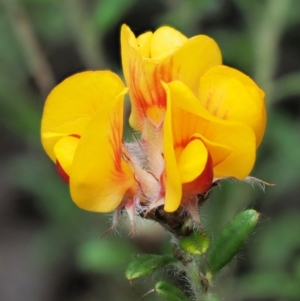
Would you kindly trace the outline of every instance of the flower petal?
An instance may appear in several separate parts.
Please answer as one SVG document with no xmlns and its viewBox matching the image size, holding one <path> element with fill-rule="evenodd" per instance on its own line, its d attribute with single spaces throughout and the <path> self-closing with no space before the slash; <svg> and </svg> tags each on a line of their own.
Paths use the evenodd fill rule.
<svg viewBox="0 0 300 301">
<path fill-rule="evenodd" d="M 56 159 L 59 163 L 60 165 L 67 175 L 70 175 L 71 168 L 75 152 L 77 147 L 80 140 L 78 137 L 70 136 L 65 136 L 58 140 L 54 147 L 54 152 Z"/>
<path fill-rule="evenodd" d="M 221 52 L 216 42 L 208 36 L 203 35 L 199 35 L 189 39 L 186 43 L 171 56 L 167 57 L 161 64 L 159 68 L 162 75 L 162 80 L 166 82 L 170 82 L 174 80 L 179 80 L 186 84 L 197 96 L 198 92 L 200 79 L 203 74 L 212 67 L 218 65 L 222 65 L 222 57 Z"/>
<path fill-rule="evenodd" d="M 66 79 L 52 90 L 46 101 L 42 121 L 42 125 L 41 129 L 42 135 L 42 143 L 45 150 L 51 159 L 55 162 L 54 146 L 59 139 L 65 136 L 75 134 L 82 135 L 87 125 L 93 116 L 100 107 L 111 99 L 115 97 L 124 90 L 124 86 L 120 78 L 115 74 L 109 71 L 88 71 L 76 74 Z"/>
<path fill-rule="evenodd" d="M 172 111 L 173 141 L 174 145 L 183 146 L 187 145 L 191 137 L 199 135 L 212 143 L 206 143 L 206 146 L 211 156 L 214 163 L 214 173 L 215 177 L 233 176 L 240 179 L 245 178 L 250 172 L 253 167 L 255 161 L 256 147 L 256 141 L 255 134 L 249 126 L 243 123 L 219 119 L 210 114 L 199 101 L 188 87 L 180 81 L 175 81 L 170 83 L 166 87 L 170 94 L 170 100 L 172 104 Z M 220 158 L 224 158 L 221 162 L 220 163 Z M 216 154 L 216 151 L 221 152 Z M 205 144 L 205 140 L 202 140 Z"/>
<path fill-rule="evenodd" d="M 213 161 L 213 165 L 215 166 L 222 162 L 229 156 L 232 151 L 231 148 L 223 144 L 218 143 L 215 141 L 210 140 L 202 135 L 198 132 L 199 122 L 201 122 L 198 115 L 193 114 L 189 111 L 184 109 L 184 105 L 180 103 L 180 97 L 184 96 L 184 89 L 178 97 L 174 96 L 175 91 L 173 88 L 173 97 L 171 100 L 172 104 L 172 118 L 173 122 L 172 126 L 174 137 L 173 136 L 175 150 L 185 148 L 192 139 L 197 138 L 201 140 L 205 144 L 211 155 Z M 201 105 L 197 99 L 193 96 L 191 96 L 194 102 L 187 102 L 187 106 L 194 105 L 196 110 L 201 110 Z M 202 107 L 203 111 L 201 114 L 207 115 L 207 119 L 213 117 Z M 186 95 L 191 94 L 191 91 L 188 91 Z M 175 84 L 170 84 L 170 86 L 175 86 Z M 168 86 L 165 87 L 169 90 Z M 180 87 L 176 88 L 180 90 Z M 178 101 L 179 105 L 176 105 Z"/>
<path fill-rule="evenodd" d="M 266 112 L 264 100 L 264 93 L 249 77 L 237 70 L 226 66 L 217 66 L 212 68 L 201 78 L 199 92 L 199 98 L 202 103 L 211 114 L 222 119 L 241 122 L 246 124 L 252 128 L 256 135 L 257 139 L 257 146 L 260 144 L 266 127 Z"/>
<path fill-rule="evenodd" d="M 163 120 L 165 105 L 165 93 L 161 86 L 159 74 L 155 75 L 155 72 L 158 61 L 145 58 L 139 51 L 137 41 L 134 35 L 127 25 L 123 25 L 121 31 L 122 62 L 124 75 L 129 89 L 132 105 L 132 109 L 130 119 L 130 125 L 139 131 L 143 126 L 144 120 L 147 116 L 155 125 L 160 126 Z"/>
<path fill-rule="evenodd" d="M 143 37 L 142 50 L 139 49 L 138 42 L 128 26 L 123 25 L 121 32 L 122 62 L 124 74 L 130 93 L 132 104 L 132 110 L 130 118 L 130 123 L 133 128 L 140 130 L 146 117 L 150 119 L 158 128 L 162 124 L 166 102 L 166 95 L 160 81 L 169 82 L 175 79 L 179 79 L 188 84 L 195 94 L 198 93 L 199 82 L 200 78 L 207 70 L 213 66 L 221 64 L 221 53 L 216 43 L 210 38 L 206 36 L 197 36 L 188 40 L 184 36 L 174 29 L 167 27 L 163 27 L 157 30 L 150 39 L 150 35 Z"/>
<path fill-rule="evenodd" d="M 104 105 L 98 110 L 91 120 L 81 138 L 74 157 L 70 177 L 70 188 L 72 197 L 75 203 L 80 207 L 89 211 L 106 212 L 112 211 L 119 206 L 126 192 L 135 186 L 134 178 L 129 166 L 122 158 L 123 109 L 123 99 L 124 95 L 120 95 L 118 98 L 112 99 Z"/>
<path fill-rule="evenodd" d="M 183 194 L 187 196 L 196 195 L 201 194 L 208 191 L 211 188 L 214 177 L 213 170 L 213 164 L 211 158 L 212 157 L 208 154 L 206 163 L 201 173 L 193 181 L 186 183 L 183 184 Z M 189 197 L 187 198 L 183 198 L 183 204 L 187 205 L 187 200 L 188 204 L 192 204 L 189 202 L 190 198 Z"/>
<path fill-rule="evenodd" d="M 188 39 L 182 34 L 178 31 L 170 27 L 166 26 L 162 26 L 153 33 L 153 37 L 151 43 L 151 48 L 150 57 L 153 58 L 162 58 L 172 54 L 173 53 L 183 45 Z"/>
<path fill-rule="evenodd" d="M 137 44 L 139 48 L 139 53 L 144 57 L 150 57 L 151 47 L 151 45 L 153 34 L 152 32 L 147 32 L 137 37 Z"/>
<path fill-rule="evenodd" d="M 200 175 L 203 171 L 206 165 L 208 157 L 208 152 L 205 146 L 201 140 L 197 139 L 194 139 L 185 147 L 180 155 L 178 162 L 178 167 L 182 183 L 187 183 L 192 181 Z"/>
<path fill-rule="evenodd" d="M 173 212 L 177 210 L 180 204 L 182 196 L 182 186 L 179 171 L 177 165 L 174 147 L 173 139 L 172 126 L 171 103 L 168 96 L 167 103 L 167 108 L 163 128 L 164 138 L 163 142 L 165 165 L 164 183 L 165 187 L 165 203 L 164 210 L 167 212 Z M 170 92 L 166 89 L 167 94 Z"/>
<path fill-rule="evenodd" d="M 216 143 L 209 140 L 204 137 L 204 136 L 198 133 L 191 136 L 194 138 L 202 139 L 201 140 L 205 145 L 211 155 L 212 158 L 213 156 L 213 160 L 212 162 L 213 166 L 216 166 L 222 162 L 231 154 L 232 150 L 228 146 Z"/>
</svg>

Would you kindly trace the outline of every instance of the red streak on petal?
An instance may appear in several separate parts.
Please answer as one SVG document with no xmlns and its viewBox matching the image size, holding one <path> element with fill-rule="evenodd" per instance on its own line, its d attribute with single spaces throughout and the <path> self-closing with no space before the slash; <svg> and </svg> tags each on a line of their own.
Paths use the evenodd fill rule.
<svg viewBox="0 0 300 301">
<path fill-rule="evenodd" d="M 65 182 L 68 184 L 69 184 L 69 176 L 64 170 L 58 161 L 57 159 L 56 161 L 56 165 L 57 171 L 60 176 L 63 180 Z"/>
<path fill-rule="evenodd" d="M 161 79 L 165 82 L 168 83 L 175 79 L 177 79 L 176 76 L 177 75 L 175 71 L 175 75 L 174 77 L 173 62 L 173 56 L 171 56 L 159 66 Z"/>
<path fill-rule="evenodd" d="M 113 157 L 112 159 L 114 163 L 115 171 L 122 174 L 123 173 L 122 164 L 122 142 L 121 144 L 122 138 L 122 126 L 118 120 L 114 119 L 113 121 L 112 119 L 112 127 L 113 129 L 112 134 L 110 138 L 110 142 L 112 146 L 113 150 Z"/>
<path fill-rule="evenodd" d="M 167 73 L 163 72 L 162 65 L 159 65 L 155 70 L 154 74 L 153 75 L 153 81 L 156 94 L 156 97 L 155 102 L 159 108 L 165 108 L 166 106 L 166 95 L 165 91 L 162 86 L 161 81 L 168 82 Z"/>
<path fill-rule="evenodd" d="M 147 104 L 146 106 L 146 100 L 144 100 L 143 96 L 139 88 L 138 84 L 141 80 L 142 75 L 138 73 L 138 69 L 132 62 L 129 67 L 130 77 L 130 89 L 132 96 L 133 100 L 134 100 L 137 111 L 140 116 L 145 116 Z"/>
<path fill-rule="evenodd" d="M 160 181 L 161 184 L 159 194 L 161 197 L 164 197 L 166 192 L 165 190 L 165 186 L 161 183 L 163 183 L 163 176 L 165 175 L 162 174 Z"/>
<path fill-rule="evenodd" d="M 78 134 L 71 134 L 68 136 L 70 136 L 80 139 L 82 137 Z"/>
<path fill-rule="evenodd" d="M 136 62 L 131 62 L 129 67 L 130 77 L 130 83 L 129 83 L 131 95 L 138 113 L 142 119 L 146 116 L 146 112 L 153 106 L 157 106 L 159 108 L 165 108 L 166 104 L 166 94 L 162 86 L 161 81 L 169 82 L 170 78 L 169 70 L 162 65 L 159 65 L 151 71 L 146 69 L 144 73 L 142 66 L 136 64 Z"/>
</svg>

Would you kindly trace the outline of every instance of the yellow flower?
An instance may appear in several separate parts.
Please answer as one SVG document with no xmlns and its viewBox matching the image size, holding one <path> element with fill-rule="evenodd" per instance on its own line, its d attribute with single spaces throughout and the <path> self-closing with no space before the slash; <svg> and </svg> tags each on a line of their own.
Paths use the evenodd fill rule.
<svg viewBox="0 0 300 301">
<path fill-rule="evenodd" d="M 262 140 L 266 123 L 264 93 L 249 77 L 234 69 L 222 65 L 220 50 L 214 40 L 206 36 L 201 35 L 188 39 L 175 29 L 165 26 L 152 33 L 148 32 L 136 38 L 127 26 L 123 24 L 121 32 L 122 63 L 127 89 L 118 76 L 108 71 L 83 72 L 70 77 L 57 86 L 49 95 L 46 102 L 42 122 L 42 142 L 45 150 L 51 159 L 57 164 L 59 172 L 70 184 L 71 197 L 78 206 L 87 210 L 105 212 L 126 208 L 132 220 L 135 214 L 142 215 L 163 204 L 165 212 L 175 212 L 181 205 L 197 219 L 197 195 L 207 192 L 216 180 L 227 177 L 243 179 L 249 175 L 255 162 L 256 150 Z M 135 137 L 132 142 L 123 142 L 123 117 L 124 95 L 129 91 L 132 106 L 130 120 L 131 126 L 141 134 L 139 139 Z"/>
</svg>

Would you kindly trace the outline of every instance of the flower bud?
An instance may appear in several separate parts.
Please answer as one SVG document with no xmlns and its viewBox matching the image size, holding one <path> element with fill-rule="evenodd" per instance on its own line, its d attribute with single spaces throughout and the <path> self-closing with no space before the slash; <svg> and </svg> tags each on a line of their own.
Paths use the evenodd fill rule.
<svg viewBox="0 0 300 301">
<path fill-rule="evenodd" d="M 191 254 L 198 255 L 202 255 L 205 253 L 209 246 L 209 239 L 204 232 L 192 232 L 192 234 L 188 236 L 182 238 L 179 243 L 180 248 L 186 252 Z"/>
</svg>

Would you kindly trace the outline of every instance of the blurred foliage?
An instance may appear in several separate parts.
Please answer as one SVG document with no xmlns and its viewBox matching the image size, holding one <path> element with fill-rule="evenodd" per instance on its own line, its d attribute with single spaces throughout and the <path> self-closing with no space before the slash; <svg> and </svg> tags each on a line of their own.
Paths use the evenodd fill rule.
<svg viewBox="0 0 300 301">
<path fill-rule="evenodd" d="M 46 158 L 39 141 L 39 129 L 44 99 L 54 85 L 73 73 L 87 69 L 108 68 L 121 73 L 119 35 L 120 25 L 125 22 L 138 34 L 165 24 L 173 26 L 189 36 L 197 34 L 207 34 L 217 41 L 222 51 L 225 64 L 238 68 L 253 77 L 267 93 L 266 99 L 268 106 L 268 126 L 265 138 L 259 150 L 256 167 L 251 175 L 271 183 L 276 183 L 276 187 L 266 187 L 264 192 L 259 188 L 240 182 L 223 184 L 221 189 L 216 188 L 211 198 L 200 212 L 204 228 L 213 236 L 229 222 L 242 208 L 253 207 L 263 214 L 260 226 L 243 252 L 241 257 L 217 281 L 216 292 L 226 300 L 247 301 L 300 300 L 300 216 L 299 189 L 300 168 L 300 0 L 255 0 L 251 1 L 233 0 L 88 0 L 0 0 L 0 152 L 1 168 L 0 237 L 2 268 L 0 275 L 0 300 L 140 300 L 124 277 L 125 267 L 133 254 L 147 252 L 158 253 L 169 250 L 167 245 L 168 239 L 161 230 L 153 225 L 141 225 L 138 238 L 127 238 L 129 231 L 126 221 L 118 229 L 122 235 L 109 234 L 101 239 L 101 235 L 109 228 L 109 216 L 81 211 L 73 204 L 69 196 L 68 188 L 57 176 L 53 164 Z M 141 295 L 153 288 L 154 282 L 151 280 L 137 284 Z M 12 282 L 16 283 L 13 289 L 5 285 L 8 266 L 11 271 Z M 148 294 L 146 300 L 160 300 L 154 294 Z M 16 264 L 18 258 L 23 259 L 20 265 Z"/>
</svg>

